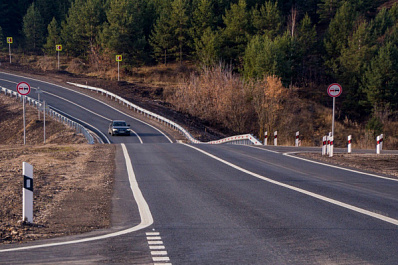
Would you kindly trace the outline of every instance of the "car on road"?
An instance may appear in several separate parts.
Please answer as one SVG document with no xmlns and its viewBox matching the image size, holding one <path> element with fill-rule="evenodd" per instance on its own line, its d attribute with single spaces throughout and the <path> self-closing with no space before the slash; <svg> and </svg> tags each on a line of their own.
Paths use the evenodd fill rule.
<svg viewBox="0 0 398 265">
<path fill-rule="evenodd" d="M 123 120 L 114 120 L 109 124 L 108 133 L 113 136 L 116 135 L 130 135 L 131 130 L 128 124 Z"/>
</svg>

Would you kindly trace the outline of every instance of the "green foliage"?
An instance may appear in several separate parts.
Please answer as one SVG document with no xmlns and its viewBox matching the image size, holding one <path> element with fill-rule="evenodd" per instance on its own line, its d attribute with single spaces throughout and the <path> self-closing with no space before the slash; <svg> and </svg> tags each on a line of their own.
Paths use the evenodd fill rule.
<svg viewBox="0 0 398 265">
<path fill-rule="evenodd" d="M 244 74 L 246 78 L 259 78 L 261 79 L 266 76 L 276 76 L 281 77 L 284 84 L 289 84 L 291 80 L 291 71 L 290 50 L 292 42 L 288 32 L 284 36 L 279 36 L 273 40 L 266 35 L 260 36 L 258 35 L 252 38 L 247 47 L 244 58 Z"/>
<path fill-rule="evenodd" d="M 65 50 L 73 55 L 86 57 L 89 53 L 93 53 L 96 45 L 97 47 L 97 38 L 100 34 L 105 17 L 104 6 L 103 0 L 75 0 L 69 10 L 66 20 L 62 24 L 61 35 L 62 39 L 65 44 Z"/>
<path fill-rule="evenodd" d="M 265 34 L 272 38 L 276 37 L 281 32 L 283 19 L 282 18 L 280 10 L 278 8 L 278 2 L 274 3 L 270 1 L 266 1 L 260 8 L 261 9 L 254 8 L 251 15 L 252 17 L 252 24 L 256 31 L 256 34 L 263 35 Z"/>
<path fill-rule="evenodd" d="M 44 49 L 46 53 L 54 55 L 56 53 L 55 46 L 55 45 L 60 44 L 60 29 L 56 20 L 55 17 L 54 17 L 50 23 L 47 28 L 48 32 L 47 41 L 45 45 L 44 44 Z"/>
<path fill-rule="evenodd" d="M 146 42 L 143 30 L 143 17 L 142 13 L 143 9 L 143 1 L 114 0 L 110 0 L 108 10 L 106 11 L 107 23 L 104 24 L 101 37 L 101 45 L 105 48 L 113 55 L 118 54 L 123 54 L 126 61 L 132 64 L 136 64 L 142 60 L 144 56 L 143 52 Z M 127 46 L 130 49 L 126 49 Z"/>
<path fill-rule="evenodd" d="M 374 112 L 388 108 L 395 110 L 398 108 L 398 45 L 389 42 L 381 48 L 378 53 L 371 61 L 364 75 L 363 87 L 369 101 L 373 107 Z"/>
<path fill-rule="evenodd" d="M 238 63 L 240 58 L 243 57 L 244 51 L 249 40 L 249 31 L 250 27 L 249 20 L 249 15 L 246 9 L 246 0 L 239 0 L 238 4 L 233 4 L 230 9 L 228 9 L 223 17 L 223 19 L 225 26 L 221 33 L 222 45 L 222 59 L 229 63 L 232 62 Z"/>
<path fill-rule="evenodd" d="M 372 138 L 374 138 L 382 133 L 383 133 L 383 125 L 381 121 L 378 117 L 374 116 L 372 116 L 370 120 L 367 122 L 366 126 L 366 130 L 372 132 Z"/>
<path fill-rule="evenodd" d="M 41 15 L 33 2 L 32 4 L 28 9 L 26 14 L 23 19 L 23 31 L 25 39 L 25 49 L 31 51 L 37 52 L 41 49 L 44 42 L 45 30 L 45 25 Z"/>
<path fill-rule="evenodd" d="M 1 26 L 0 27 L 0 50 L 1 50 L 5 49 L 5 45 L 6 43 L 5 38 L 3 34 L 3 30 Z"/>
</svg>

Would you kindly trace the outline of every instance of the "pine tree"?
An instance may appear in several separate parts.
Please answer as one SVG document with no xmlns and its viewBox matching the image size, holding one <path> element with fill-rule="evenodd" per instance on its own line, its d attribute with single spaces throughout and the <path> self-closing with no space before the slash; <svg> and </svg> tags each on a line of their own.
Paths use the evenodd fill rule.
<svg viewBox="0 0 398 265">
<path fill-rule="evenodd" d="M 28 9 L 26 14 L 23 19 L 23 31 L 25 38 L 25 45 L 26 49 L 32 51 L 36 52 L 41 49 L 44 42 L 45 30 L 45 26 L 43 20 L 39 11 L 35 8 L 35 4 L 33 3 Z"/>
<path fill-rule="evenodd" d="M 331 21 L 324 40 L 324 44 L 326 51 L 327 55 L 325 56 L 326 62 L 325 61 L 326 66 L 332 69 L 336 69 L 339 67 L 337 59 L 341 54 L 342 49 L 347 46 L 348 39 L 351 35 L 354 27 L 354 23 L 357 17 L 357 13 L 353 10 L 352 6 L 349 2 L 345 2 L 338 10 L 335 16 Z"/>
<path fill-rule="evenodd" d="M 255 8 L 251 11 L 252 15 L 252 23 L 256 31 L 255 34 L 261 35 L 266 34 L 272 38 L 276 37 L 280 32 L 282 27 L 282 18 L 281 13 L 278 8 L 278 3 L 276 2 L 267 1 L 261 6 L 259 10 Z"/>
<path fill-rule="evenodd" d="M 329 22 L 335 15 L 337 11 L 340 7 L 343 1 L 344 0 L 321 0 L 319 4 L 318 5 L 318 10 L 317 12 L 320 18 L 320 21 L 323 22 Z"/>
<path fill-rule="evenodd" d="M 143 8 L 143 1 L 135 1 L 133 2 L 125 0 L 109 0 L 109 8 L 106 13 L 108 24 L 105 24 L 102 34 L 102 45 L 114 54 L 124 54 L 127 62 L 136 63 L 142 59 L 142 54 L 146 43 L 143 31 L 143 16 L 141 12 Z"/>
<path fill-rule="evenodd" d="M 373 112 L 384 111 L 387 109 L 394 110 L 398 110 L 398 47 L 389 41 L 387 44 L 380 49 L 377 55 L 372 60 L 364 76 L 363 87 L 369 101 L 373 108 Z"/>
<path fill-rule="evenodd" d="M 232 62 L 238 63 L 240 57 L 243 57 L 245 48 L 246 48 L 249 38 L 249 32 L 250 26 L 248 13 L 246 9 L 246 0 L 239 0 L 238 4 L 233 4 L 230 9 L 228 9 L 223 17 L 225 27 L 222 31 L 221 36 L 222 42 L 222 59 L 229 63 Z"/>
<path fill-rule="evenodd" d="M 219 36 L 217 31 L 213 31 L 209 26 L 202 34 L 201 38 L 195 42 L 195 48 L 197 56 L 201 63 L 202 63 L 206 66 L 212 66 L 216 64 L 220 59 L 219 57 L 220 49 L 220 43 Z"/>
<path fill-rule="evenodd" d="M 176 41 L 171 48 L 171 51 L 175 53 L 175 58 L 181 62 L 183 58 L 184 49 L 188 49 L 189 45 L 188 40 L 189 42 L 189 18 L 187 14 L 187 0 L 174 0 L 172 4 L 172 10 L 170 18 L 170 24 L 173 30 L 173 34 L 176 39 Z"/>
<path fill-rule="evenodd" d="M 150 37 L 149 42 L 153 49 L 154 57 L 158 62 L 163 61 L 167 65 L 167 57 L 173 42 L 173 37 L 172 30 L 169 19 L 171 11 L 170 8 L 166 8 L 160 15 L 155 24 Z"/>
<path fill-rule="evenodd" d="M 55 18 L 55 16 L 50 23 L 47 28 L 48 32 L 47 41 L 45 45 L 44 44 L 44 49 L 48 54 L 52 54 L 53 56 L 56 52 L 55 47 L 55 45 L 60 44 L 60 30 L 57 22 Z"/>
<path fill-rule="evenodd" d="M 3 34 L 3 30 L 1 26 L 0 27 L 0 51 L 4 49 L 5 49 L 5 39 Z"/>
</svg>

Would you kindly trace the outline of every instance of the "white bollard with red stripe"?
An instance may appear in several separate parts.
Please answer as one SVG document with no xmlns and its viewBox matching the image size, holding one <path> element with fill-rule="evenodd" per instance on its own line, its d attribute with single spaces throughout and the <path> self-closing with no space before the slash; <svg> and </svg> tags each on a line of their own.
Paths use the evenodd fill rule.
<svg viewBox="0 0 398 265">
<path fill-rule="evenodd" d="M 264 145 L 267 145 L 268 136 L 268 132 L 266 131 L 265 130 L 264 139 Z"/>
<path fill-rule="evenodd" d="M 329 132 L 329 135 L 327 137 L 327 153 L 329 156 L 330 152 L 330 144 L 331 132 Z"/>
<path fill-rule="evenodd" d="M 326 155 L 327 143 L 327 136 L 323 136 L 322 143 L 322 155 Z"/>
<path fill-rule="evenodd" d="M 275 131 L 274 134 L 274 146 L 277 146 L 277 131 Z"/>
<path fill-rule="evenodd" d="M 352 137 L 350 134 L 348 137 L 348 146 L 347 144 L 348 149 L 348 153 L 351 153 L 352 151 L 351 145 L 352 141 Z"/>
<path fill-rule="evenodd" d="M 329 157 L 333 157 L 333 152 L 334 142 L 334 138 L 332 135 L 330 138 L 330 144 Z"/>
<path fill-rule="evenodd" d="M 383 150 L 383 144 L 384 138 L 384 134 L 381 134 L 380 137 L 380 150 Z"/>
<path fill-rule="evenodd" d="M 296 134 L 295 142 L 295 146 L 298 147 L 299 145 L 299 131 L 297 131 Z"/>
<path fill-rule="evenodd" d="M 380 154 L 380 136 L 377 136 L 376 140 L 377 140 L 376 150 L 376 154 Z"/>
</svg>

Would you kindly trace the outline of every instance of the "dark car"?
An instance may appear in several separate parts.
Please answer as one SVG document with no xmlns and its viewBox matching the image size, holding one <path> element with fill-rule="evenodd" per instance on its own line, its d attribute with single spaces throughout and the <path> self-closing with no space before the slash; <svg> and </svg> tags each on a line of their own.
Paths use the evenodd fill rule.
<svg viewBox="0 0 398 265">
<path fill-rule="evenodd" d="M 110 124 L 109 126 L 108 133 L 112 135 L 130 135 L 130 131 L 131 131 L 128 124 L 123 120 L 113 120 Z"/>
</svg>

